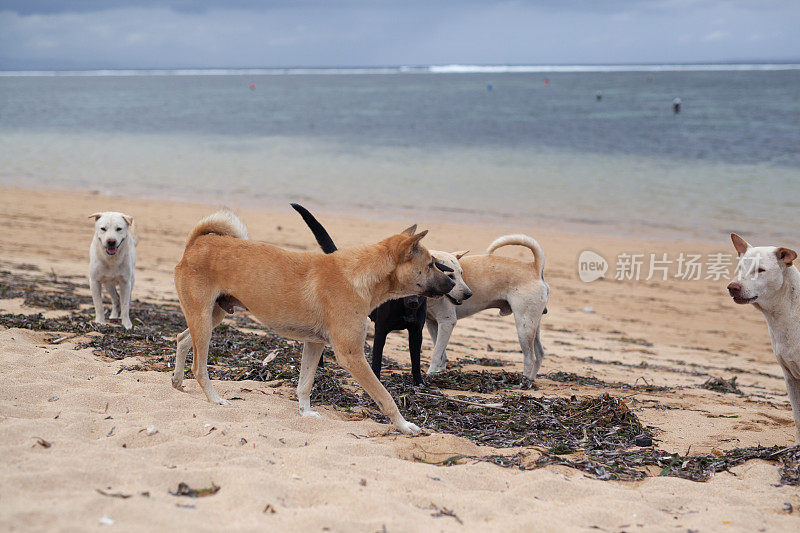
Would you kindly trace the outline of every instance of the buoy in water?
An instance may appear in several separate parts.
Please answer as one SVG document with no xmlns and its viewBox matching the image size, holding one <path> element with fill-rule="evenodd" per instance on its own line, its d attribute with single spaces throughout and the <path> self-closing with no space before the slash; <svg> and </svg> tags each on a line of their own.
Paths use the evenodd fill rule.
<svg viewBox="0 0 800 533">
<path fill-rule="evenodd" d="M 256 88 L 256 84 L 253 82 L 249 84 L 251 85 L 249 86 L 251 91 L 254 91 Z"/>
<path fill-rule="evenodd" d="M 545 86 L 549 86 L 549 79 L 545 78 L 544 80 L 544 84 Z"/>
<path fill-rule="evenodd" d="M 487 85 L 487 89 L 488 91 L 492 91 L 493 87 L 492 83 L 488 83 Z"/>
</svg>

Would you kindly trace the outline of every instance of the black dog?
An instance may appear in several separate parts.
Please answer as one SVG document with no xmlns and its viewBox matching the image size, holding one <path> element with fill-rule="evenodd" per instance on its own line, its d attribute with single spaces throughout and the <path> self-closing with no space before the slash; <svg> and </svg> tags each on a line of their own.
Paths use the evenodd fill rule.
<svg viewBox="0 0 800 533">
<path fill-rule="evenodd" d="M 411 296 L 385 302 L 370 313 L 369 317 L 375 324 L 375 332 L 372 353 L 372 370 L 380 378 L 384 345 L 387 336 L 391 331 L 408 330 L 409 346 L 412 369 L 412 376 L 414 385 L 422 385 L 423 381 L 420 368 L 420 357 L 423 328 L 426 322 L 427 302 L 425 296 Z M 296 203 L 290 204 L 302 217 L 311 230 L 317 242 L 325 253 L 333 253 L 338 249 L 325 229 L 308 210 Z M 448 267 L 437 263 L 437 267 L 444 271 L 452 271 Z"/>
</svg>

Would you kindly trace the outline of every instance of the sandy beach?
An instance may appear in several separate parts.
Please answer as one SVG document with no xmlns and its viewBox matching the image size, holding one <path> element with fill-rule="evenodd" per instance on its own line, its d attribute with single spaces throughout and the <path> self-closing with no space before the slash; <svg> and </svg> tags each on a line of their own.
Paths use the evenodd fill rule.
<svg viewBox="0 0 800 533">
<path fill-rule="evenodd" d="M 80 336 L 55 342 L 49 332 L 0 326 L 0 469 L 0 529 L 8 531 L 51 530 L 254 530 L 259 529 L 345 531 L 582 531 L 797 531 L 800 526 L 800 493 L 797 486 L 780 485 L 779 464 L 754 459 L 702 482 L 654 475 L 639 481 L 604 481 L 574 468 L 556 465 L 525 471 L 467 459 L 451 467 L 433 464 L 455 456 L 483 456 L 520 451 L 481 446 L 463 437 L 433 432 L 411 437 L 399 435 L 389 426 L 320 405 L 321 420 L 301 418 L 290 386 L 271 387 L 256 381 L 214 381 L 223 398 L 240 398 L 228 407 L 209 405 L 194 379 L 186 380 L 185 393 L 174 390 L 166 372 L 120 370 L 135 365 L 135 358 L 113 360 L 78 347 Z M 592 250 L 610 260 L 622 254 L 732 253 L 731 243 L 610 236 L 592 232 L 565 232 L 554 226 L 476 224 L 422 213 L 413 220 L 383 217 L 379 212 L 349 216 L 318 211 L 308 204 L 341 247 L 374 242 L 415 223 L 431 232 L 424 242 L 430 249 L 483 251 L 494 238 L 511 232 L 533 235 L 545 249 L 551 295 L 541 337 L 547 353 L 532 397 L 618 397 L 650 429 L 658 449 L 683 455 L 720 454 L 735 448 L 794 445 L 794 427 L 782 375 L 771 350 L 766 325 L 757 310 L 733 304 L 725 289 L 729 280 L 614 280 L 613 264 L 605 279 L 585 284 L 578 278 L 577 263 L 581 251 Z M 84 193 L 0 188 L 0 270 L 11 276 L 69 279 L 85 285 L 92 226 L 88 214 L 111 209 L 135 216 L 139 237 L 134 299 L 159 306 L 177 303 L 171 275 L 191 227 L 217 205 L 169 202 Z M 447 350 L 451 362 L 484 357 L 501 361 L 503 371 L 520 372 L 523 364 L 512 317 L 487 311 L 459 322 Z M 233 206 L 255 239 L 295 250 L 317 250 L 312 235 L 295 211 Z M 69 313 L 32 307 L 19 297 L 0 299 L 0 313 L 36 314 L 57 318 Z M 409 362 L 405 335 L 390 334 L 385 355 L 408 371 Z M 197 499 L 171 495 L 182 481 L 195 488 L 220 487 L 216 494 Z M 734 378 L 741 394 L 702 389 L 708 378 Z M 595 383 L 556 379 L 559 371 L 599 380 Z M 502 254 L 529 260 L 529 250 L 504 247 Z M 432 347 L 426 332 L 422 353 L 424 370 Z M 461 370 L 488 370 L 469 362 Z M 523 451 L 537 457 L 542 450 L 530 447 Z"/>
</svg>

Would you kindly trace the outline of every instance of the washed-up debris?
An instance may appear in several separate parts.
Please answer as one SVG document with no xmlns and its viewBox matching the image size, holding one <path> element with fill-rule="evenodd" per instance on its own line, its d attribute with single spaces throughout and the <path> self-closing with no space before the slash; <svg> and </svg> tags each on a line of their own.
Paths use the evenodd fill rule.
<svg viewBox="0 0 800 533">
<path fill-rule="evenodd" d="M 152 436 L 158 433 L 158 429 L 154 426 L 148 426 L 145 431 L 146 435 L 148 436 Z"/>
<path fill-rule="evenodd" d="M 590 377 L 580 376 L 570 372 L 556 371 L 542 375 L 542 377 L 558 382 L 576 383 L 581 385 L 599 388 L 611 388 L 633 390 L 644 392 L 659 392 L 672 390 L 666 386 L 657 386 L 646 383 L 640 384 L 637 383 L 629 384 L 618 382 L 609 383 L 594 377 Z"/>
<path fill-rule="evenodd" d="M 221 488 L 212 482 L 211 487 L 207 488 L 195 489 L 188 486 L 188 484 L 181 482 L 178 486 L 176 491 L 167 491 L 174 496 L 182 496 L 194 498 L 205 497 L 216 494 Z"/>
<path fill-rule="evenodd" d="M 33 437 L 37 439 L 36 444 L 34 444 L 34 446 L 38 445 L 44 448 L 50 448 L 53 444 L 40 437 Z"/>
<path fill-rule="evenodd" d="M 121 492 L 108 492 L 104 490 L 100 489 L 95 489 L 97 490 L 95 491 L 104 496 L 125 499 L 129 498 L 133 495 L 130 494 L 126 494 Z"/>
<path fill-rule="evenodd" d="M 444 517 L 448 517 L 452 518 L 458 522 L 459 524 L 463 525 L 463 521 L 451 510 L 445 507 L 440 508 L 434 504 L 431 504 L 430 509 L 436 511 L 430 515 L 435 518 Z"/>
<path fill-rule="evenodd" d="M 720 377 L 714 377 L 712 376 L 707 379 L 700 387 L 705 389 L 723 393 L 730 393 L 739 395 L 743 395 L 743 393 L 739 388 L 736 382 L 738 377 L 734 376 L 727 380 Z"/>
<path fill-rule="evenodd" d="M 103 516 L 99 520 L 101 524 L 106 525 L 114 525 L 114 520 L 107 516 Z"/>
<path fill-rule="evenodd" d="M 638 480 L 650 475 L 646 467 L 660 467 L 659 475 L 677 477 L 697 481 L 705 481 L 718 472 L 726 471 L 751 459 L 759 459 L 780 463 L 781 485 L 800 485 L 800 445 L 788 448 L 775 447 L 767 448 L 761 446 L 741 449 L 734 449 L 719 455 L 683 456 L 654 449 L 647 449 L 632 451 L 595 450 L 586 453 L 585 457 L 572 459 L 545 453 L 536 463 L 537 467 L 553 464 L 569 466 L 592 474 L 601 479 Z"/>
</svg>

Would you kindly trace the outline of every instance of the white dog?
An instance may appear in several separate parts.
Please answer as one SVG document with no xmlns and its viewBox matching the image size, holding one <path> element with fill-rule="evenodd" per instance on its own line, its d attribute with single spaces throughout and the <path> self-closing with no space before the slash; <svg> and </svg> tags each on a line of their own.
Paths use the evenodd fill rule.
<svg viewBox="0 0 800 533">
<path fill-rule="evenodd" d="M 740 258 L 734 280 L 727 287 L 736 304 L 751 304 L 761 311 L 766 320 L 770 334 L 774 353 L 783 371 L 796 427 L 796 442 L 800 445 L 800 271 L 792 264 L 798 255 L 795 251 L 782 247 L 752 247 L 737 234 L 731 234 L 731 238 Z"/>
<path fill-rule="evenodd" d="M 486 255 L 464 256 L 452 256 L 459 266 L 456 272 L 461 283 L 466 283 L 471 292 L 471 297 L 459 305 L 449 297 L 429 299 L 426 325 L 435 345 L 428 371 L 428 375 L 444 370 L 446 363 L 446 348 L 457 320 L 490 308 L 498 308 L 501 316 L 514 313 L 519 342 L 524 355 L 524 376 L 531 380 L 535 378 L 544 357 L 544 351 L 539 338 L 539 328 L 542 315 L 546 312 L 546 307 L 549 296 L 549 287 L 543 278 L 544 254 L 537 240 L 525 235 L 506 235 L 497 239 L 488 247 Z M 519 245 L 529 248 L 535 257 L 532 263 L 506 257 L 492 255 L 495 250 L 506 245 Z M 442 262 L 445 253 L 437 252 L 437 261 Z"/>
<path fill-rule="evenodd" d="M 102 289 L 104 285 L 112 298 L 112 309 L 109 319 L 121 318 L 122 324 L 127 330 L 132 328 L 129 312 L 132 291 L 133 287 L 136 256 L 135 246 L 137 242 L 135 231 L 133 217 L 119 212 L 103 212 L 90 215 L 95 221 L 95 231 L 90 247 L 89 280 L 96 315 L 95 322 L 102 324 L 106 323 L 102 299 Z"/>
</svg>

